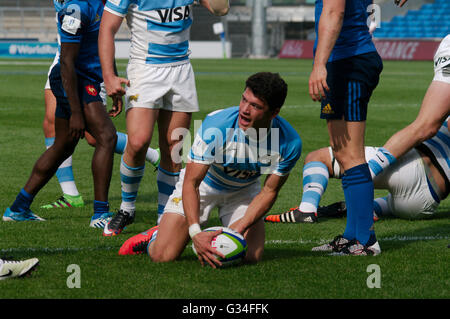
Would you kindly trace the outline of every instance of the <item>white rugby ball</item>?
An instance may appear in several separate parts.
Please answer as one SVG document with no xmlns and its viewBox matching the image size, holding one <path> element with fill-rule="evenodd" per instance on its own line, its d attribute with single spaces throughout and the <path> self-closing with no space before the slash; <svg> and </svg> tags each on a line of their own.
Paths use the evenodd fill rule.
<svg viewBox="0 0 450 319">
<path fill-rule="evenodd" d="M 208 232 L 206 231 L 213 232 L 222 228 L 222 232 L 211 241 L 211 246 L 221 253 L 226 257 L 222 258 L 216 256 L 218 260 L 222 263 L 222 267 L 226 267 L 228 266 L 235 265 L 241 262 L 245 256 L 247 249 L 247 245 L 246 241 L 243 236 L 239 233 L 229 228 L 220 226 L 213 226 L 202 231 Z M 193 244 L 192 248 L 196 256 L 198 254 Z"/>
</svg>

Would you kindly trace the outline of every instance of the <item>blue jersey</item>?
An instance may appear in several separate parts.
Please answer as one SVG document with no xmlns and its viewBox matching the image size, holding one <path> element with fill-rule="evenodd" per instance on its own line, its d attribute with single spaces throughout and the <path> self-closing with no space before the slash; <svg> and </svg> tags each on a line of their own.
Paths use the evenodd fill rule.
<svg viewBox="0 0 450 319">
<path fill-rule="evenodd" d="M 192 6 L 195 0 L 109 0 L 106 4 L 105 10 L 113 14 L 126 18 L 128 26 L 131 31 L 131 37 L 130 60 L 140 63 L 155 64 L 155 65 L 178 64 L 188 62 L 190 52 L 189 47 L 189 42 L 190 28 L 192 24 Z"/>
<path fill-rule="evenodd" d="M 329 58 L 328 62 L 334 61 L 370 52 L 377 51 L 371 37 L 367 23 L 368 19 L 368 7 L 372 4 L 373 0 L 346 0 L 344 19 L 341 31 Z M 315 7 L 315 24 L 316 38 L 314 46 L 314 55 L 315 55 L 318 39 L 318 28 L 323 6 L 323 0 L 316 0 Z"/>
<path fill-rule="evenodd" d="M 101 0 L 72 0 L 65 2 L 63 7 L 58 13 L 58 30 L 60 37 L 62 43 L 80 43 L 80 49 L 75 66 L 76 67 L 77 75 L 91 81 L 99 82 L 103 82 L 99 56 L 98 53 L 98 34 L 104 6 Z"/>
<path fill-rule="evenodd" d="M 55 6 L 55 11 L 58 13 L 63 7 L 64 1 L 53 0 L 54 8 Z"/>
<path fill-rule="evenodd" d="M 208 185 L 220 190 L 238 190 L 257 181 L 260 175 L 265 174 L 287 175 L 295 165 L 301 154 L 302 142 L 296 130 L 285 120 L 278 115 L 273 119 L 268 134 L 260 134 L 258 138 L 252 133 L 257 131 L 250 129 L 244 131 L 240 129 L 238 123 L 239 107 L 233 107 L 213 112 L 206 117 L 196 135 L 188 157 L 192 162 L 211 165 L 204 180 Z"/>
</svg>

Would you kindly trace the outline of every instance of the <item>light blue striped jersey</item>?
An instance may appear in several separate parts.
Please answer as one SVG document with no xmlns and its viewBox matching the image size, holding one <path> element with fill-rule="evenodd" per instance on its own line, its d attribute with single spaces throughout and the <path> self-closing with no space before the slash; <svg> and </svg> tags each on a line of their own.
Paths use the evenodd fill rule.
<svg viewBox="0 0 450 319">
<path fill-rule="evenodd" d="M 190 53 L 189 46 L 190 28 L 192 24 L 192 6 L 195 0 L 108 0 L 105 10 L 113 14 L 126 18 L 131 35 L 130 60 L 136 60 L 143 63 L 161 65 L 187 63 Z"/>
<path fill-rule="evenodd" d="M 287 175 L 294 167 L 301 154 L 302 142 L 296 130 L 285 120 L 277 115 L 272 121 L 270 129 L 261 131 L 258 137 L 254 134 L 255 130 L 250 128 L 245 131 L 239 128 L 238 121 L 239 107 L 232 107 L 210 113 L 204 120 L 196 135 L 188 157 L 192 162 L 211 165 L 204 180 L 208 185 L 220 190 L 237 190 L 247 186 L 257 181 L 260 175 L 267 174 Z"/>
<path fill-rule="evenodd" d="M 435 136 L 428 140 L 422 143 L 426 146 L 431 150 L 446 176 L 448 181 L 450 181 L 450 134 L 448 126 L 448 122 L 450 119 L 450 115 L 444 122 Z"/>
</svg>

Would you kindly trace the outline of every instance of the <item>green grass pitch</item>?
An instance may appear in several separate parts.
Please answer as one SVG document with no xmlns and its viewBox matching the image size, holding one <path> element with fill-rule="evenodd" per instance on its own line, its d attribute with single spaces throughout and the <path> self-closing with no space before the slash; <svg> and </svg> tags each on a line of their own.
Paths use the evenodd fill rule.
<svg viewBox="0 0 450 319">
<path fill-rule="evenodd" d="M 387 219 L 376 222 L 375 227 L 383 253 L 375 257 L 336 257 L 310 251 L 313 246 L 331 239 L 345 229 L 345 219 L 327 219 L 315 224 L 286 225 L 266 224 L 266 242 L 264 258 L 260 264 L 217 270 L 200 266 L 189 245 L 177 262 L 162 264 L 152 263 L 147 256 L 118 256 L 117 252 L 124 240 L 153 226 L 156 220 L 157 198 L 156 175 L 152 166 L 148 165 L 141 186 L 137 204 L 136 221 L 119 236 L 112 238 L 103 238 L 100 230 L 88 227 L 93 208 L 93 188 L 90 165 L 93 149 L 82 139 L 73 157 L 73 166 L 77 185 L 87 204 L 83 209 L 41 210 L 40 206 L 60 197 L 60 189 L 55 177 L 37 196 L 32 207 L 35 213 L 45 218 L 47 222 L 0 223 L 0 255 L 13 256 L 18 259 L 36 257 L 40 258 L 40 267 L 30 278 L 0 281 L 0 299 L 11 298 L 142 298 L 163 299 L 256 298 L 260 299 L 337 298 L 448 298 L 450 283 L 448 270 L 450 248 L 449 198 L 442 202 L 435 219 L 416 221 Z M 289 94 L 281 113 L 298 130 L 303 142 L 302 156 L 281 192 L 272 212 L 281 212 L 298 205 L 301 198 L 301 173 L 305 156 L 312 150 L 329 145 L 325 122 L 319 119 L 319 104 L 312 102 L 308 94 L 308 78 L 312 64 L 310 60 L 259 60 L 233 59 L 229 60 L 193 60 L 201 111 L 194 115 L 194 120 L 201 120 L 208 112 L 238 104 L 247 76 L 258 71 L 279 72 L 289 84 Z M 35 161 L 45 149 L 42 128 L 44 109 L 43 89 L 51 60 L 3 60 L 0 65 L 0 211 L 10 206 L 28 178 Z M 366 145 L 380 146 L 395 132 L 409 123 L 416 117 L 423 97 L 433 75 L 433 62 L 394 62 L 386 61 L 379 85 L 372 96 L 367 122 Z M 119 169 L 120 157 L 116 155 L 110 193 L 111 209 L 118 209 L 121 199 Z M 332 179 L 321 205 L 343 199 L 340 182 Z M 367 284 L 370 264 L 378 264 L 381 276 L 381 288 L 369 288 Z M 81 288 L 69 288 L 67 284 L 72 273 L 68 267 L 73 264 L 79 265 Z M 113 121 L 119 131 L 125 132 L 125 117 L 123 113 Z M 127 61 L 119 61 L 119 71 L 124 74 Z M 215 213 L 209 225 L 218 225 L 219 221 Z M 385 191 L 376 191 L 376 196 L 385 195 Z M 151 144 L 156 147 L 156 134 Z"/>
</svg>

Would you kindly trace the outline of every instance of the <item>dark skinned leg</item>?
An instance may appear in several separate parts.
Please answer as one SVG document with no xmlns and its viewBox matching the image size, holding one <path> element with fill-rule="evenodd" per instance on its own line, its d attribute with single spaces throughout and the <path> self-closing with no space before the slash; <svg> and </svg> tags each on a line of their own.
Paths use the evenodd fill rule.
<svg viewBox="0 0 450 319">
<path fill-rule="evenodd" d="M 52 178 L 63 161 L 73 153 L 78 141 L 77 139 L 74 139 L 68 134 L 69 130 L 69 120 L 60 118 L 55 118 L 55 141 L 53 145 L 44 152 L 34 165 L 32 172 L 24 188 L 29 194 L 36 195 L 48 182 Z"/>
<path fill-rule="evenodd" d="M 112 173 L 115 146 L 117 138 L 115 127 L 108 115 L 104 106 L 101 102 L 94 102 L 84 105 L 84 110 L 86 125 L 86 129 L 95 139 L 95 149 L 92 160 L 92 170 L 94 185 L 94 198 L 98 201 L 108 201 L 108 195 Z"/>
</svg>

